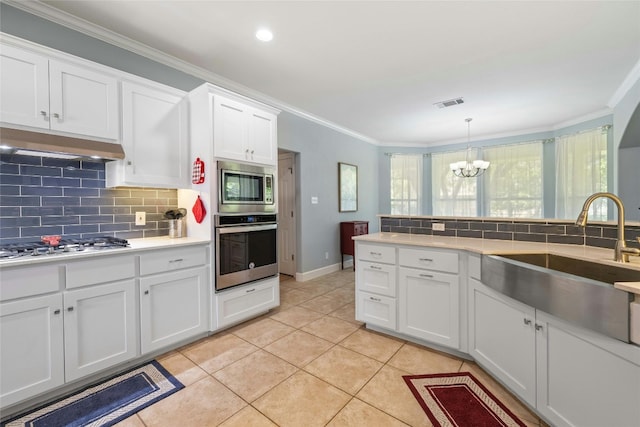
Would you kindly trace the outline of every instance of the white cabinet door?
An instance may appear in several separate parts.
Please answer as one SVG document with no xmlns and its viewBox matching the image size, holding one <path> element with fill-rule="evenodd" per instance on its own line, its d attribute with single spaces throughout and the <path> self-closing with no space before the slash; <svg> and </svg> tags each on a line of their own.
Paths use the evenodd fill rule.
<svg viewBox="0 0 640 427">
<path fill-rule="evenodd" d="M 3 44 L 0 65 L 0 91 L 2 102 L 0 120 L 5 123 L 84 135 L 103 139 L 118 140 L 120 133 L 118 83 L 117 79 L 95 70 L 56 60 L 52 60 L 29 51 Z"/>
<path fill-rule="evenodd" d="M 64 384 L 63 322 L 62 311 L 62 294 L 55 294 L 29 298 L 0 304 L 0 336 L 2 340 L 0 348 L 0 400 L 3 408 Z"/>
<path fill-rule="evenodd" d="M 65 352 L 65 381 L 71 381 L 134 358 L 138 354 L 136 342 L 138 325 L 135 293 L 136 281 L 132 279 L 105 285 L 100 285 L 64 292 Z"/>
<path fill-rule="evenodd" d="M 140 308 L 141 350 L 143 354 L 154 351 L 207 331 L 208 310 L 207 269 L 203 267 L 184 270 L 140 278 Z"/>
<path fill-rule="evenodd" d="M 174 90 L 163 90 L 129 82 L 122 82 L 122 92 L 123 136 L 122 141 L 126 159 L 107 165 L 107 186 L 132 185 L 177 188 L 185 188 L 189 186 L 190 172 L 188 129 L 188 106 L 182 94 Z"/>
<path fill-rule="evenodd" d="M 536 384 L 535 309 L 498 293 L 473 279 L 469 279 L 469 352 L 476 361 L 500 380 L 529 404 L 534 407 L 536 403 Z"/>
<path fill-rule="evenodd" d="M 277 165 L 277 115 L 246 105 L 241 102 L 218 95 L 213 95 L 213 124 L 214 146 L 214 157 L 236 160 L 247 162 L 273 165 Z"/>
<path fill-rule="evenodd" d="M 214 109 L 213 107 L 214 149 L 214 157 L 218 157 L 244 161 L 250 160 L 250 154 L 248 144 L 248 121 L 249 107 L 237 101 L 223 97 L 215 94 L 213 101 Z"/>
<path fill-rule="evenodd" d="M 396 299 L 381 295 L 360 291 L 356 291 L 356 320 L 366 323 L 370 325 L 378 326 L 395 331 L 397 327 L 397 322 Z"/>
<path fill-rule="evenodd" d="M 215 299 L 216 307 L 213 314 L 212 330 L 220 329 L 253 317 L 257 314 L 268 311 L 270 309 L 279 305 L 280 301 L 279 296 L 279 279 L 276 277 L 241 286 L 233 289 L 223 291 L 215 294 Z"/>
<path fill-rule="evenodd" d="M 59 61 L 51 60 L 49 65 L 50 83 L 50 126 L 52 130 L 56 130 L 115 140 L 119 138 L 119 110 L 118 83 L 116 79 L 101 73 Z"/>
<path fill-rule="evenodd" d="M 398 296 L 399 300 L 399 331 L 408 335 L 453 348 L 459 348 L 459 279 L 457 275 L 416 269 L 400 268 Z"/>
<path fill-rule="evenodd" d="M 0 121 L 7 123 L 47 129 L 49 128 L 49 93 L 48 58 L 7 45 L 2 45 L 0 49 L 0 105 Z"/>
<path fill-rule="evenodd" d="M 576 327 L 542 312 L 537 311 L 537 359 L 538 363 L 537 388 L 537 409 L 553 424 L 559 426 L 640 426 L 640 348 Z"/>
<path fill-rule="evenodd" d="M 276 131 L 277 116 L 271 113 L 251 108 L 249 112 L 248 146 L 250 151 L 250 160 L 257 163 L 273 165 L 277 165 L 277 129 Z"/>
</svg>

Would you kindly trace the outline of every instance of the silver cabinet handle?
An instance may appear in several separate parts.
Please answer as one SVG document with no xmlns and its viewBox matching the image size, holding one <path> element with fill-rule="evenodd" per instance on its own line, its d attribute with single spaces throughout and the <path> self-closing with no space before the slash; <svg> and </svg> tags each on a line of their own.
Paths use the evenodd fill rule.
<svg viewBox="0 0 640 427">
<path fill-rule="evenodd" d="M 378 270 L 382 270 L 382 268 L 377 266 L 371 265 L 370 264 L 370 269 Z"/>
<path fill-rule="evenodd" d="M 182 262 L 184 260 L 181 258 L 179 259 L 169 260 L 169 264 L 170 263 Z"/>
<path fill-rule="evenodd" d="M 145 290 L 144 293 L 144 295 L 149 295 L 149 290 Z"/>
<path fill-rule="evenodd" d="M 531 319 L 524 318 L 524 324 L 527 325 L 531 325 L 532 322 Z"/>
<path fill-rule="evenodd" d="M 433 262 L 433 259 L 425 258 L 419 258 L 419 261 L 432 262 Z"/>
<path fill-rule="evenodd" d="M 52 116 L 57 119 L 61 118 L 59 114 L 57 113 L 53 113 Z"/>
<path fill-rule="evenodd" d="M 40 111 L 40 116 L 41 114 L 44 118 L 45 117 L 47 116 L 47 112 L 43 110 Z"/>
<path fill-rule="evenodd" d="M 59 309 L 55 309 L 53 313 L 55 315 L 59 315 L 61 312 L 61 310 Z"/>
<path fill-rule="evenodd" d="M 425 274 L 419 274 L 419 277 L 429 278 L 433 278 L 433 275 Z"/>
<path fill-rule="evenodd" d="M 368 298 L 373 301 L 380 302 L 381 300 L 382 299 L 371 297 Z"/>
<path fill-rule="evenodd" d="M 382 256 L 382 253 L 378 252 L 374 252 L 372 251 L 369 253 L 373 256 Z"/>
<path fill-rule="evenodd" d="M 254 292 L 256 289 L 257 288 L 251 288 L 253 289 L 246 290 L 246 293 Z"/>
<path fill-rule="evenodd" d="M 74 311 L 74 307 L 72 306 L 71 306 L 67 308 L 67 311 L 70 312 Z"/>
<path fill-rule="evenodd" d="M 536 323 L 535 328 L 538 332 L 539 331 L 543 330 L 543 325 L 537 324 Z"/>
</svg>

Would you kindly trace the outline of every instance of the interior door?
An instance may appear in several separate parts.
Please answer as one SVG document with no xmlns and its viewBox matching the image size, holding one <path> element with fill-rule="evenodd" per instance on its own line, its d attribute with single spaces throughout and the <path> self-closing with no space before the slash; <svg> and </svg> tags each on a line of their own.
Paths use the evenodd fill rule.
<svg viewBox="0 0 640 427">
<path fill-rule="evenodd" d="M 296 263 L 295 259 L 296 249 L 296 213 L 295 208 L 296 204 L 295 181 L 295 153 L 281 153 L 278 157 L 278 197 L 279 215 L 278 228 L 279 252 L 278 256 L 280 273 L 295 276 L 296 270 Z"/>
</svg>

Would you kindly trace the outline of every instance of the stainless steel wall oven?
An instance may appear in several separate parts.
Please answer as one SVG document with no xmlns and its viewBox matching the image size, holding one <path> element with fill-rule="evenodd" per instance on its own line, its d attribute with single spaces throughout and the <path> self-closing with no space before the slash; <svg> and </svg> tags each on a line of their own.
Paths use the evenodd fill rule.
<svg viewBox="0 0 640 427">
<path fill-rule="evenodd" d="M 278 275 L 277 252 L 277 216 L 273 214 L 253 214 L 249 215 L 215 215 L 215 240 L 216 276 L 215 287 L 217 291 L 245 283 L 273 276 Z"/>
</svg>

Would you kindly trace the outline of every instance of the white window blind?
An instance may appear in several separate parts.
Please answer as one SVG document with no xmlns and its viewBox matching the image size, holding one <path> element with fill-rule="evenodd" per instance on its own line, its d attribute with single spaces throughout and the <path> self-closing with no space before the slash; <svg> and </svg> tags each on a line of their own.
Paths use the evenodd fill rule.
<svg viewBox="0 0 640 427">
<path fill-rule="evenodd" d="M 576 219 L 586 198 L 594 193 L 607 191 L 607 131 L 601 127 L 592 130 L 556 138 L 556 218 L 567 219 Z M 589 219 L 594 220 L 607 220 L 607 199 L 600 198 L 593 203 L 589 212 Z"/>
<path fill-rule="evenodd" d="M 390 159 L 390 176 L 391 182 L 390 188 L 391 214 L 408 215 L 417 215 L 421 214 L 422 199 L 422 171 L 423 169 L 422 154 L 410 155 L 393 154 Z"/>
<path fill-rule="evenodd" d="M 541 218 L 543 214 L 543 177 L 542 162 L 543 157 L 542 140 L 533 142 L 489 147 L 483 149 L 483 159 L 490 162 L 490 168 L 485 172 L 484 193 L 486 215 L 493 217 L 515 218 L 519 217 L 528 218 Z"/>
<path fill-rule="evenodd" d="M 464 178 L 456 177 L 450 169 L 450 163 L 465 160 L 467 153 L 467 149 L 461 151 L 442 153 L 436 153 L 432 154 L 432 193 L 433 215 L 440 216 L 459 216 L 470 217 L 477 216 L 477 178 Z M 477 150 L 472 150 L 470 154 L 474 159 L 477 158 Z"/>
</svg>

